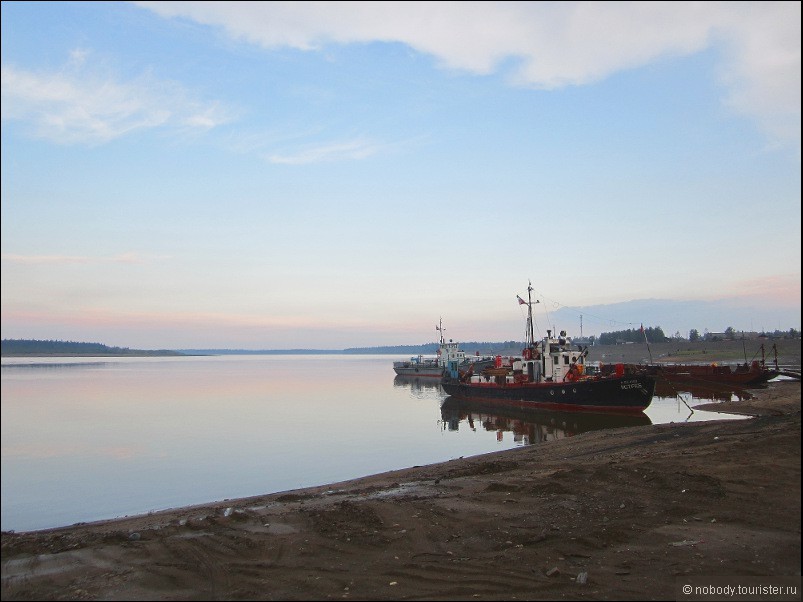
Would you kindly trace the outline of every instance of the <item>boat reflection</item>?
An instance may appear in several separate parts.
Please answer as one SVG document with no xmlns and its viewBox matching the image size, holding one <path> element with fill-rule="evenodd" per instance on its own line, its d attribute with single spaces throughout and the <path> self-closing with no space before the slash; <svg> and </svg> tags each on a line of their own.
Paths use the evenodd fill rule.
<svg viewBox="0 0 803 602">
<path fill-rule="evenodd" d="M 690 395 L 696 401 L 741 401 L 753 399 L 754 395 L 744 388 L 720 383 L 692 382 L 680 382 L 657 377 L 654 396 L 669 398 L 686 395 Z M 752 389 L 759 388 L 755 384 Z"/>
<path fill-rule="evenodd" d="M 539 409 L 480 404 L 457 399 L 450 396 L 445 399 L 441 406 L 441 417 L 445 428 L 451 431 L 459 431 L 460 423 L 465 421 L 471 430 L 496 431 L 498 440 L 502 439 L 504 432 L 512 432 L 515 441 L 525 444 L 532 444 L 569 437 L 581 433 L 590 431 L 652 424 L 650 418 L 642 412 L 635 414 L 615 414 L 572 412 L 561 412 Z"/>
<path fill-rule="evenodd" d="M 422 377 L 404 376 L 396 375 L 392 384 L 397 388 L 405 388 L 410 390 L 411 395 L 417 397 L 446 396 L 440 385 L 440 379 Z"/>
</svg>

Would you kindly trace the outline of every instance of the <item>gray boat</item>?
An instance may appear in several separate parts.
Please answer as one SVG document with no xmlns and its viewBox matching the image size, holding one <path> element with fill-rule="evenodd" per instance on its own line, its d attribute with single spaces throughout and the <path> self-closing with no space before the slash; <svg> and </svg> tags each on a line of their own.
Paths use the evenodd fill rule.
<svg viewBox="0 0 803 602">
<path fill-rule="evenodd" d="M 476 372 L 493 363 L 493 358 L 479 355 L 468 355 L 460 348 L 459 344 L 451 340 L 446 341 L 442 324 L 442 319 L 436 329 L 440 334 L 440 340 L 436 355 L 427 355 L 421 354 L 411 357 L 407 360 L 393 362 L 393 369 L 398 376 L 432 378 L 441 379 L 444 375 L 444 371 L 450 361 L 462 369 L 466 369 L 473 364 Z"/>
</svg>

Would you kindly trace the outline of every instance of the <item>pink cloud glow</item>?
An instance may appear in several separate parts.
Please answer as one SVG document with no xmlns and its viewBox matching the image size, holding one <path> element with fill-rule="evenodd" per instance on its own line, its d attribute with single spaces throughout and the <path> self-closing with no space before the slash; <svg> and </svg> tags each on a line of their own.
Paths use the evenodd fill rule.
<svg viewBox="0 0 803 602">
<path fill-rule="evenodd" d="M 789 275 L 775 275 L 745 280 L 738 283 L 729 294 L 712 298 L 731 300 L 740 305 L 747 305 L 759 302 L 779 307 L 792 307 L 800 305 L 801 297 L 801 284 L 799 276 Z"/>
<path fill-rule="evenodd" d="M 276 348 L 303 348 L 338 349 L 347 346 L 366 346 L 382 344 L 383 340 L 399 341 L 398 325 L 393 325 L 392 332 L 380 333 L 378 325 L 371 325 L 361 320 L 337 320 L 336 324 L 321 324 L 317 316 L 257 316 L 245 314 L 219 314 L 204 312 L 129 312 L 95 309 L 73 311 L 23 308 L 6 306 L 2 310 L 3 338 L 32 338 L 100 342 L 107 345 L 146 349 L 163 348 L 207 348 L 211 347 Z M 416 336 L 416 342 L 420 342 L 426 331 Z"/>
</svg>

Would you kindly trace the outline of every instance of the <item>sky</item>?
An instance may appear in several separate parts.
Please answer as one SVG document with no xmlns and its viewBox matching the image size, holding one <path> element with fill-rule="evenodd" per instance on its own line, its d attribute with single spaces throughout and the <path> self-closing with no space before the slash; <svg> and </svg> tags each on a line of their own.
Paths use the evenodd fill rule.
<svg viewBox="0 0 803 602">
<path fill-rule="evenodd" d="M 2 11 L 2 337 L 94 342 L 133 348 L 335 349 L 434 342 L 438 320 L 454 340 L 522 340 L 528 285 L 537 311 L 565 317 L 568 334 L 596 334 L 646 325 L 673 332 L 801 328 L 800 2 L 444 2 L 3 2 Z M 702 303 L 708 312 L 688 314 Z"/>
</svg>

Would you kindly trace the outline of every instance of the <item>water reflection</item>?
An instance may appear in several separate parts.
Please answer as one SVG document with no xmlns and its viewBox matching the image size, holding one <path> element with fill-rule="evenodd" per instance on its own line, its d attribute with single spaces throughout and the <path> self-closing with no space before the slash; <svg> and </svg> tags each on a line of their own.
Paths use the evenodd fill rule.
<svg viewBox="0 0 803 602">
<path fill-rule="evenodd" d="M 516 442 L 523 444 L 531 444 L 568 437 L 581 433 L 595 430 L 647 425 L 653 424 L 645 413 L 629 415 L 604 414 L 576 412 L 558 412 L 541 409 L 521 408 L 493 405 L 487 405 L 447 397 L 441 405 L 441 416 L 444 427 L 450 431 L 459 431 L 461 422 L 465 422 L 469 429 L 475 431 L 479 429 L 496 432 L 497 439 L 501 440 L 505 432 L 511 432 Z"/>
<path fill-rule="evenodd" d="M 444 397 L 445 393 L 440 386 L 440 379 L 434 378 L 427 378 L 397 375 L 394 379 L 393 384 L 394 388 L 408 389 L 411 395 L 417 398 L 433 397 L 434 396 Z"/>
<path fill-rule="evenodd" d="M 4 369 L 25 369 L 29 368 L 44 369 L 51 369 L 78 368 L 95 368 L 109 365 L 109 362 L 101 361 L 89 361 L 80 363 L 72 362 L 38 362 L 16 363 L 3 363 L 1 367 Z"/>
</svg>

